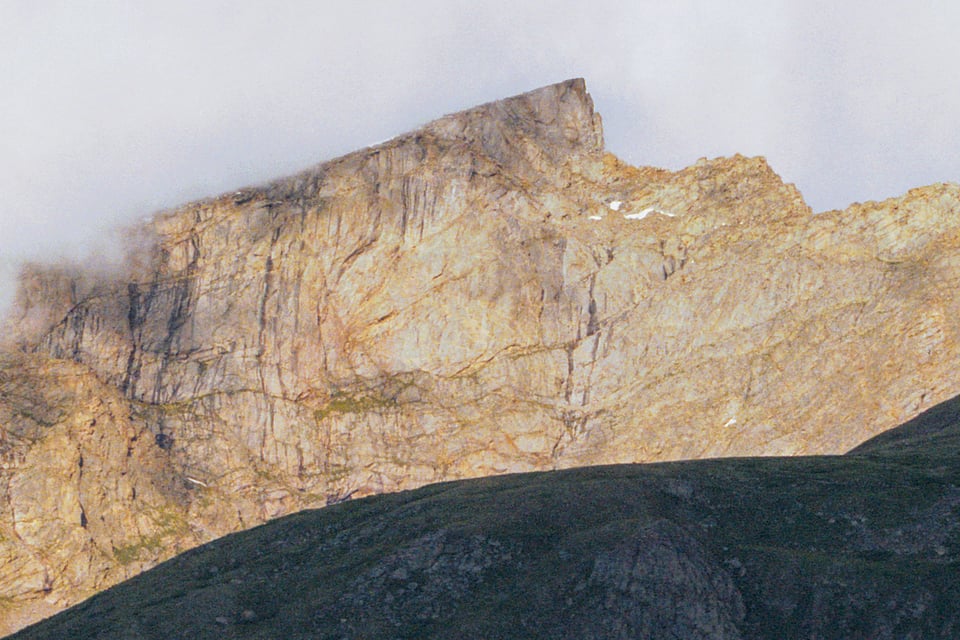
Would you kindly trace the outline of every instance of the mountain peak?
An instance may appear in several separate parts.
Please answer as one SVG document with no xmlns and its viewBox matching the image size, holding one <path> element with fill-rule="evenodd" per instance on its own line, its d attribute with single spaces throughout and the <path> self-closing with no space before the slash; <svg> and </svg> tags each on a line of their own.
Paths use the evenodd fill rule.
<svg viewBox="0 0 960 640">
<path fill-rule="evenodd" d="M 193 545 L 299 509 L 451 479 L 598 464 L 725 456 L 840 453 L 958 392 L 960 301 L 942 284 L 960 281 L 958 198 L 948 189 L 817 216 L 761 159 L 733 158 L 704 161 L 678 172 L 628 166 L 603 150 L 602 126 L 582 79 L 574 79 L 442 117 L 411 133 L 263 185 L 186 205 L 143 224 L 130 263 L 110 271 L 37 267 L 24 270 L 14 324 L 22 357 L 0 361 L 0 486 L 9 487 L 0 514 L 0 569 L 0 604 L 11 601 L 8 626 L 40 601 L 64 605 Z"/>
<path fill-rule="evenodd" d="M 504 138 L 509 138 L 508 131 L 520 132 L 542 144 L 556 154 L 570 153 L 601 154 L 604 148 L 601 117 L 594 110 L 593 103 L 582 77 L 549 85 L 511 97 L 495 101 L 441 118 L 427 125 L 424 129 L 446 138 L 479 140 L 493 156 L 498 157 Z"/>
</svg>

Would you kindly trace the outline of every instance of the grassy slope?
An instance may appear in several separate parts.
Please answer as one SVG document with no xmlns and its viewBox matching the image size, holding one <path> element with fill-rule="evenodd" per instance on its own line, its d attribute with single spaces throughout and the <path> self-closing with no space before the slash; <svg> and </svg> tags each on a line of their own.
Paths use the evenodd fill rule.
<svg viewBox="0 0 960 640">
<path fill-rule="evenodd" d="M 21 638 L 447 638 L 677 637 L 816 638 L 946 638 L 960 636 L 960 400 L 951 401 L 842 457 L 739 459 L 587 468 L 440 484 L 414 491 L 374 497 L 293 515 L 198 548 L 12 637 Z M 723 586 L 731 581 L 739 595 L 730 597 Z"/>
</svg>

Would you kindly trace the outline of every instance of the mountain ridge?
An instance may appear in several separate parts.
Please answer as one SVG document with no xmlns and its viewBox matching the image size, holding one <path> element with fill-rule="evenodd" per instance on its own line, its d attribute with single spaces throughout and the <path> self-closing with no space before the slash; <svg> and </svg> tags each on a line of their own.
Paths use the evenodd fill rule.
<svg viewBox="0 0 960 640">
<path fill-rule="evenodd" d="M 0 364 L 4 501 L 0 501 L 0 556 L 11 570 L 0 592 L 11 627 L 37 615 L 17 613 L 41 606 L 45 615 L 184 549 L 300 509 L 451 479 L 587 465 L 740 455 L 841 453 L 957 393 L 960 303 L 949 294 L 960 282 L 960 188 L 947 183 L 914 190 L 900 198 L 814 215 L 793 185 L 785 184 L 761 158 L 706 159 L 678 172 L 631 167 L 603 151 L 601 122 L 582 80 L 571 80 L 442 118 L 395 140 L 334 159 L 292 176 L 179 207 L 133 229 L 128 261 L 109 273 L 34 265 L 25 271 L 7 333 L 16 348 Z"/>
</svg>

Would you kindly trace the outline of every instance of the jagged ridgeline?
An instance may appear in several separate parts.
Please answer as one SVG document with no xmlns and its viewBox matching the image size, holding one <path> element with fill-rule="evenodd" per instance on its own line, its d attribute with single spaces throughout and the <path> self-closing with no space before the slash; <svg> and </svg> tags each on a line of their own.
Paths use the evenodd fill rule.
<svg viewBox="0 0 960 640">
<path fill-rule="evenodd" d="M 604 151 L 601 124 L 582 80 L 572 80 L 442 118 L 412 133 L 261 187 L 246 188 L 158 215 L 130 232 L 134 248 L 124 268 L 108 272 L 26 267 L 7 333 L 13 346 L 0 362 L 0 489 L 0 627 L 12 628 L 46 615 L 191 546 L 299 509 L 451 479 L 588 465 L 723 456 L 840 453 L 959 392 L 960 187 L 943 184 L 917 189 L 898 199 L 813 215 L 798 193 L 759 158 L 707 159 L 679 172 L 630 167 Z"/>
</svg>

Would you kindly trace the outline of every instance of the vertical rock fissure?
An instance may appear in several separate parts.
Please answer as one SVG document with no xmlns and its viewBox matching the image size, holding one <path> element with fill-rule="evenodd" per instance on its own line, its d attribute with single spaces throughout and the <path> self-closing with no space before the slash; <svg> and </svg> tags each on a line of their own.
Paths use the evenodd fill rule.
<svg viewBox="0 0 960 640">
<path fill-rule="evenodd" d="M 266 342 L 265 338 L 266 330 L 266 305 L 271 291 L 272 279 L 274 265 L 272 255 L 268 255 L 265 260 L 263 285 L 262 290 L 258 304 L 257 321 L 258 328 L 257 333 L 257 350 L 256 355 L 258 363 L 258 369 L 262 367 L 261 360 L 265 353 L 266 349 Z"/>
<path fill-rule="evenodd" d="M 258 376 L 262 393 L 266 393 L 266 382 L 263 370 L 263 361 L 267 348 L 267 304 L 273 290 L 274 266 L 273 254 L 282 231 L 282 227 L 279 223 L 272 233 L 269 247 L 264 265 L 263 285 L 257 308 L 257 344 L 256 359 Z"/>
<path fill-rule="evenodd" d="M 80 515 L 79 525 L 86 530 L 88 521 L 85 509 L 83 503 L 83 497 L 82 493 L 83 483 L 83 476 L 84 460 L 82 452 L 80 451 L 78 446 L 78 461 L 77 490 L 77 498 Z"/>
<path fill-rule="evenodd" d="M 78 363 L 82 361 L 81 353 L 84 340 L 83 338 L 88 310 L 87 306 L 78 306 L 70 318 L 70 326 L 74 340 L 71 349 L 71 358 Z"/>
<path fill-rule="evenodd" d="M 410 211 L 409 193 L 410 179 L 409 177 L 405 177 L 401 182 L 401 213 L 400 236 L 401 242 L 404 242 L 407 227 L 409 211 Z"/>
<path fill-rule="evenodd" d="M 586 336 L 593 336 L 599 329 L 599 322 L 597 316 L 597 304 L 594 296 L 594 292 L 596 280 L 596 272 L 591 277 L 589 289 L 588 318 L 588 323 L 586 332 Z"/>
<path fill-rule="evenodd" d="M 156 291 L 156 282 L 152 283 L 145 301 L 141 300 L 139 284 L 132 282 L 127 285 L 128 303 L 127 322 L 130 335 L 130 351 L 128 355 L 123 381 L 121 385 L 121 392 L 128 397 L 133 397 L 133 391 L 138 383 L 141 375 L 142 363 L 138 356 L 142 341 L 142 328 L 144 319 L 149 309 L 151 300 Z"/>
<path fill-rule="evenodd" d="M 276 226 L 273 231 L 264 265 L 263 286 L 257 309 L 257 337 L 256 368 L 260 389 L 265 399 L 267 423 L 261 435 L 260 450 L 260 457 L 261 461 L 265 460 L 269 442 L 274 437 L 275 415 L 274 399 L 267 389 L 267 382 L 264 370 L 264 357 L 267 351 L 267 305 L 274 288 L 273 284 L 275 263 L 273 257 L 276 246 L 282 232 L 282 225 L 274 215 L 273 219 Z"/>
<path fill-rule="evenodd" d="M 180 331 L 189 319 L 193 304 L 195 281 L 201 254 L 200 239 L 196 232 L 189 237 L 189 249 L 190 255 L 185 270 L 177 275 L 172 286 L 172 300 L 163 338 L 160 344 L 161 361 L 157 373 L 152 399 L 155 404 L 162 402 L 165 395 L 170 396 L 175 395 L 181 381 L 175 381 L 171 390 L 164 390 L 164 381 L 169 363 L 175 355 L 174 345 L 179 342 Z"/>
<path fill-rule="evenodd" d="M 589 403 L 592 383 L 592 378 L 596 367 L 597 357 L 599 350 L 599 345 L 601 340 L 602 334 L 598 331 L 594 337 L 594 343 L 591 352 L 591 361 L 587 373 L 582 397 L 581 406 L 585 406 Z"/>
</svg>

